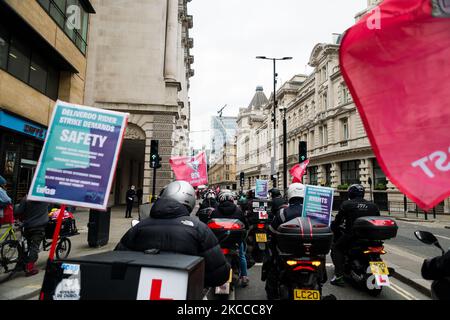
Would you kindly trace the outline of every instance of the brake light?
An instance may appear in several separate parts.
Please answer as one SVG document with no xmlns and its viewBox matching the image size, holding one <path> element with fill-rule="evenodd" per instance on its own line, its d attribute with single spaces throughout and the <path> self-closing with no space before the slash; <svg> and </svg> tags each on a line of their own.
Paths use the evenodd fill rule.
<svg viewBox="0 0 450 320">
<path fill-rule="evenodd" d="M 265 224 L 257 224 L 257 228 L 260 229 L 264 229 L 265 228 Z"/>
<path fill-rule="evenodd" d="M 230 250 L 225 248 L 221 248 L 222 253 L 225 255 L 229 254 L 230 252 Z"/>
<path fill-rule="evenodd" d="M 383 246 L 379 247 L 369 247 L 368 250 L 364 251 L 365 254 L 373 253 L 384 254 L 386 253 Z"/>
<path fill-rule="evenodd" d="M 294 267 L 294 271 L 305 270 L 314 271 L 316 270 L 312 267 L 308 266 L 299 266 L 295 268 Z"/>
<path fill-rule="evenodd" d="M 303 265 L 311 265 L 317 267 L 319 267 L 321 265 L 321 261 L 301 261 L 291 260 L 287 260 L 286 262 L 289 266 L 293 266 L 298 264 Z"/>
<path fill-rule="evenodd" d="M 237 230 L 242 229 L 241 225 L 237 223 L 231 222 L 225 222 L 221 221 L 221 222 L 212 221 L 208 223 L 208 227 L 211 229 L 220 229 L 233 230 Z"/>
<path fill-rule="evenodd" d="M 395 221 L 391 220 L 369 220 L 373 225 L 380 226 L 395 226 Z"/>
</svg>

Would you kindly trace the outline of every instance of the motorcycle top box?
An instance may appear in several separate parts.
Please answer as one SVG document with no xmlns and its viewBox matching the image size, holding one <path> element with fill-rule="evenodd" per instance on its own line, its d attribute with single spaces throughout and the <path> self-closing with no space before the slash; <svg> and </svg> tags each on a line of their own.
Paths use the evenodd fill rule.
<svg viewBox="0 0 450 320">
<path fill-rule="evenodd" d="M 277 245 L 280 251 L 284 253 L 301 256 L 305 256 L 326 255 L 330 251 L 332 243 L 333 235 L 330 228 L 326 225 L 309 218 L 301 217 L 289 221 L 279 226 L 277 236 Z"/>
<path fill-rule="evenodd" d="M 222 248 L 226 248 L 231 247 L 238 243 L 240 243 L 244 241 L 246 235 L 246 231 L 244 223 L 237 219 L 211 219 L 208 223 L 208 227 L 211 229 L 218 239 Z"/>
<path fill-rule="evenodd" d="M 395 238 L 397 234 L 398 227 L 396 223 L 393 219 L 387 217 L 374 216 L 370 217 L 361 217 L 355 220 L 352 229 L 354 233 L 358 238 L 370 240 L 385 240 Z"/>
</svg>

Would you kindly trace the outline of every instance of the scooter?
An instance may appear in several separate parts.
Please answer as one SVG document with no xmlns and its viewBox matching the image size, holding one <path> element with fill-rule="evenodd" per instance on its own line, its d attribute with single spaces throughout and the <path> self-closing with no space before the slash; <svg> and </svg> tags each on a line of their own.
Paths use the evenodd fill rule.
<svg viewBox="0 0 450 320">
<path fill-rule="evenodd" d="M 263 262 L 264 258 L 268 253 L 268 248 L 267 244 L 268 240 L 268 235 L 267 231 L 269 226 L 271 222 L 269 218 L 270 213 L 270 209 L 267 202 L 256 200 L 254 200 L 252 204 L 253 211 L 247 214 L 249 226 L 249 230 L 247 240 L 247 248 L 255 262 L 259 263 Z"/>
<path fill-rule="evenodd" d="M 433 281 L 431 288 L 432 296 L 432 300 L 450 300 L 450 291 L 449 293 L 450 285 L 450 277 L 444 277 L 446 278 L 441 278 Z M 433 245 L 441 250 L 442 256 L 446 253 L 440 244 L 437 238 L 432 233 L 425 231 L 415 231 L 414 233 L 417 239 L 424 243 L 428 245 Z"/>
<path fill-rule="evenodd" d="M 352 245 L 345 253 L 344 277 L 354 282 L 360 288 L 367 291 L 370 295 L 376 297 L 381 293 L 384 286 L 390 286 L 389 276 L 392 276 L 394 269 L 388 267 L 381 257 L 382 255 L 386 254 L 383 244 L 383 240 L 394 238 L 397 233 L 398 227 L 396 223 L 393 219 L 377 216 L 372 217 L 362 217 L 357 219 L 353 225 L 353 232 L 356 238 Z"/>
</svg>

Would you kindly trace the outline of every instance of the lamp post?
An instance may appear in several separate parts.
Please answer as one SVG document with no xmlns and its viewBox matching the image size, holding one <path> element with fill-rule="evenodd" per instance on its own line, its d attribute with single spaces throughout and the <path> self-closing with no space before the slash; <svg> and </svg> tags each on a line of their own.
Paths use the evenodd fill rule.
<svg viewBox="0 0 450 320">
<path fill-rule="evenodd" d="M 287 189 L 287 130 L 286 111 L 287 107 L 282 107 L 284 108 L 280 108 L 280 111 L 283 111 L 283 186 L 285 193 Z"/>
<path fill-rule="evenodd" d="M 274 150 L 272 162 L 272 176 L 273 186 L 275 189 L 276 185 L 276 181 L 275 174 L 277 174 L 276 163 L 276 144 L 277 146 L 276 139 L 276 115 L 277 107 L 276 88 L 277 79 L 276 66 L 276 61 L 281 60 L 291 60 L 292 58 L 293 57 L 274 58 L 270 58 L 263 56 L 257 56 L 256 58 L 258 59 L 271 60 L 273 61 L 273 112 L 272 117 L 274 130 L 273 143 L 273 150 Z M 284 184 L 286 185 L 286 176 L 285 178 L 285 182 Z M 286 158 L 285 161 L 286 163 Z M 286 186 L 285 188 L 286 191 Z"/>
</svg>

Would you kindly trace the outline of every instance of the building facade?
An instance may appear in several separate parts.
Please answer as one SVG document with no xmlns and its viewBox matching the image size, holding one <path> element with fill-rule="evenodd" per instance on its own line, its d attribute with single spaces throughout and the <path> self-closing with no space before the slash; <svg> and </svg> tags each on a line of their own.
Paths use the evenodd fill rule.
<svg viewBox="0 0 450 320">
<path fill-rule="evenodd" d="M 403 196 L 385 175 L 379 165 L 373 152 L 360 117 L 340 71 L 339 62 L 339 44 L 328 44 L 322 43 L 316 45 L 311 54 L 309 64 L 314 68 L 314 72 L 308 76 L 298 75 L 283 85 L 277 92 L 278 107 L 285 110 L 277 112 L 276 145 L 277 151 L 277 187 L 283 186 L 283 117 L 287 119 L 287 154 L 288 170 L 299 162 L 299 141 L 307 141 L 309 165 L 303 180 L 305 184 L 328 186 L 335 189 L 335 208 L 347 197 L 346 190 L 351 184 L 360 183 L 367 189 L 366 198 L 374 200 L 382 210 L 403 212 Z M 272 153 L 273 125 L 271 118 L 273 103 L 271 98 L 267 104 L 258 110 L 241 110 L 238 120 L 237 147 L 237 180 L 241 170 L 246 174 L 246 188 L 254 188 L 256 179 L 270 179 L 269 165 Z M 438 213 L 450 213 L 449 199 L 448 199 L 435 208 Z M 415 206 L 411 201 L 408 208 L 415 210 Z M 292 179 L 288 171 L 288 186 Z"/>
<path fill-rule="evenodd" d="M 156 193 L 173 180 L 173 173 L 168 162 L 171 156 L 185 155 L 189 152 L 190 106 L 188 95 L 190 77 L 195 74 L 191 66 L 195 59 L 190 53 L 194 41 L 189 36 L 189 31 L 193 26 L 193 18 L 187 13 L 187 3 L 191 0 L 133 0 L 92 0 L 97 13 L 91 21 L 89 33 L 90 46 L 88 54 L 87 77 L 85 95 L 85 103 L 91 106 L 131 113 L 110 199 L 111 204 L 124 204 L 125 194 L 131 184 L 143 189 L 144 202 L 148 201 L 151 190 L 153 171 L 150 167 L 150 150 L 151 140 L 159 140 L 159 153 L 162 157 L 162 168 L 158 169 L 156 175 Z"/>
<path fill-rule="evenodd" d="M 236 180 L 236 143 L 227 143 L 222 149 L 221 153 L 216 155 L 215 161 L 210 165 L 208 172 L 208 182 L 209 186 L 218 186 L 222 189 L 228 189 L 236 191 L 238 187 Z"/>
<path fill-rule="evenodd" d="M 230 144 L 234 143 L 236 132 L 237 126 L 236 121 L 236 117 L 217 116 L 213 116 L 211 119 L 211 158 L 210 156 L 211 163 L 215 162 L 218 157 L 220 160 L 220 156 L 223 152 L 223 149 L 226 144 Z"/>
<path fill-rule="evenodd" d="M 88 47 L 88 29 L 90 17 L 96 12 L 89 0 L 0 0 L 0 174 L 7 179 L 6 190 L 15 203 L 28 192 L 44 141 L 54 105 L 57 99 L 78 104 L 84 104 L 84 87 L 86 79 L 86 54 Z"/>
</svg>

